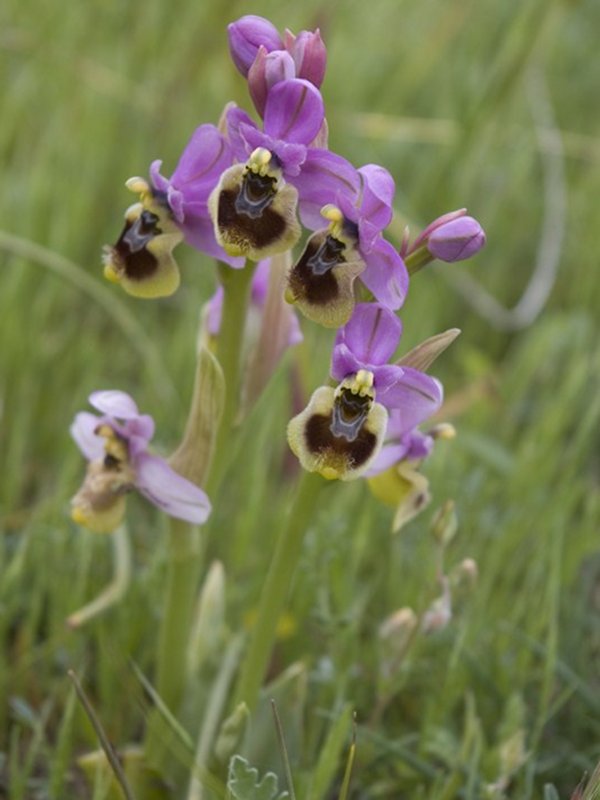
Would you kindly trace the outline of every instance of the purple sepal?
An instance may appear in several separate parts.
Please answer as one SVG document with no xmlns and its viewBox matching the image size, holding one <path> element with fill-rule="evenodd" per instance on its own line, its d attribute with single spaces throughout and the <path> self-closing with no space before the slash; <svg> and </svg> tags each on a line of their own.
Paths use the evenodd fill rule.
<svg viewBox="0 0 600 800">
<path fill-rule="evenodd" d="M 400 320 L 394 313 L 378 304 L 374 303 L 362 303 L 355 306 L 352 316 L 346 325 L 338 331 L 336 339 L 336 347 L 344 343 L 357 359 L 365 364 L 380 365 L 388 362 L 398 346 L 402 332 L 402 324 Z M 340 380 L 344 377 L 332 373 L 334 378 Z"/>
<path fill-rule="evenodd" d="M 384 444 L 377 458 L 365 474 L 365 478 L 372 477 L 385 471 L 404 460 L 414 461 L 421 460 L 429 456 L 433 448 L 433 438 L 417 430 L 410 431 L 396 438 L 389 436 L 389 429 Z M 390 416 L 391 420 L 395 412 L 391 412 Z"/>
<path fill-rule="evenodd" d="M 96 415 L 89 412 L 78 412 L 70 428 L 71 435 L 80 450 L 87 460 L 92 461 L 104 456 L 104 447 L 102 438 L 97 435 L 95 431 L 99 423 L 99 419 Z"/>
<path fill-rule="evenodd" d="M 247 15 L 228 25 L 228 36 L 230 52 L 235 65 L 242 75 L 246 76 L 257 55 L 260 46 L 262 46 L 269 52 L 283 49 L 283 43 L 278 31 L 270 21 L 257 15 Z"/>
<path fill-rule="evenodd" d="M 265 109 L 264 127 L 265 132 L 274 137 L 285 141 L 307 145 L 315 138 L 319 131 L 324 117 L 324 105 L 319 90 L 309 82 L 301 79 L 293 79 L 278 83 L 270 90 Z"/>
<path fill-rule="evenodd" d="M 138 458 L 135 466 L 136 474 L 136 487 L 149 501 L 169 515 L 196 524 L 201 524 L 205 522 L 211 511 L 211 505 L 204 491 L 174 471 L 164 459 L 147 453 L 142 453 Z"/>
<path fill-rule="evenodd" d="M 279 82 L 272 87 L 266 100 L 263 130 L 261 131 L 250 117 L 242 110 L 237 107 L 230 107 L 226 113 L 228 137 L 236 157 L 239 161 L 244 161 L 257 147 L 264 147 L 275 155 L 279 162 L 286 178 L 298 176 L 308 153 L 307 147 L 319 132 L 324 118 L 324 106 L 319 91 L 311 84 L 304 80 L 295 79 Z"/>
<path fill-rule="evenodd" d="M 116 418 L 124 420 L 139 418 L 139 410 L 134 400 L 127 394 L 119 390 L 94 391 L 89 397 L 89 401 L 92 406 L 103 413 Z"/>
<path fill-rule="evenodd" d="M 322 148 L 310 148 L 303 164 L 300 174 L 291 181 L 299 191 L 299 211 L 301 220 L 304 226 L 311 230 L 318 230 L 324 228 L 324 221 L 320 212 L 322 207 L 330 203 L 338 205 L 347 197 L 351 205 L 358 197 L 360 181 L 358 172 L 351 163 L 341 156 Z"/>
<path fill-rule="evenodd" d="M 156 191 L 164 195 L 175 220 L 181 229 L 187 242 L 196 249 L 237 268 L 244 265 L 243 259 L 229 257 L 217 243 L 214 236 L 214 227 L 210 217 L 207 204 L 209 195 L 217 184 L 222 173 L 233 163 L 234 150 L 227 140 L 214 125 L 204 124 L 195 130 L 185 148 L 177 166 L 169 180 L 160 173 L 162 163 L 159 159 L 152 162 L 150 169 L 151 184 Z"/>
<path fill-rule="evenodd" d="M 404 303 L 409 287 L 409 275 L 403 260 L 393 246 L 385 239 L 379 238 L 371 249 L 364 256 L 367 267 L 361 276 L 361 280 L 373 294 L 380 303 L 393 310 L 399 309 Z"/>
<path fill-rule="evenodd" d="M 402 374 L 392 372 L 394 365 L 387 367 L 380 367 L 381 371 L 386 370 L 385 380 L 379 380 L 383 385 L 381 391 L 377 391 L 377 400 L 390 409 L 399 409 L 401 414 L 401 420 L 405 430 L 412 428 L 432 415 L 439 409 L 443 396 L 441 384 L 434 378 L 413 368 L 405 367 L 395 367 L 396 371 L 402 369 Z"/>
<path fill-rule="evenodd" d="M 362 200 L 360 209 L 361 217 L 366 218 L 372 226 L 380 232 L 391 222 L 393 212 L 392 207 L 395 191 L 395 183 L 390 173 L 384 168 L 375 164 L 368 164 L 358 169 L 362 182 Z"/>
</svg>

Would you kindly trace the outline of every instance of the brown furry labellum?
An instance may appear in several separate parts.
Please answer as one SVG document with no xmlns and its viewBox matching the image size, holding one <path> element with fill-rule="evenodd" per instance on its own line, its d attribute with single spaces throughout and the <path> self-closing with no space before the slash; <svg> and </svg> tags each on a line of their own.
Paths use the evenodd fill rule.
<svg viewBox="0 0 600 800">
<path fill-rule="evenodd" d="M 283 180 L 281 171 L 274 156 L 265 148 L 257 148 L 245 164 L 236 164 L 225 171 L 209 198 L 209 209 L 213 221 L 216 240 L 230 256 L 242 256 L 254 261 L 284 252 L 292 248 L 298 240 L 301 232 L 296 213 L 298 194 L 296 188 Z"/>
</svg>

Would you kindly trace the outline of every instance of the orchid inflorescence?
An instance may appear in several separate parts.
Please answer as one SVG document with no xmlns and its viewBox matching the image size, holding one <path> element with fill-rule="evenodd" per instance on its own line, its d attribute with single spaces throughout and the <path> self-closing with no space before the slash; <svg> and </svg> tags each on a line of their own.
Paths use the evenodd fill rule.
<svg viewBox="0 0 600 800">
<path fill-rule="evenodd" d="M 356 168 L 346 158 L 327 149 L 328 130 L 320 87 L 325 76 L 326 50 L 318 30 L 281 35 L 268 20 L 248 14 L 229 26 L 229 46 L 235 66 L 244 75 L 260 123 L 232 102 L 227 105 L 219 125 L 202 124 L 194 131 L 171 177 L 164 177 L 160 159 L 151 163 L 148 179 L 133 177 L 126 184 L 140 199 L 126 211 L 124 229 L 114 246 L 105 248 L 104 275 L 132 295 L 148 298 L 166 296 L 178 289 L 181 276 L 172 252 L 182 241 L 238 271 L 258 262 L 250 302 L 260 310 L 264 305 L 271 271 L 278 270 L 278 292 L 308 319 L 337 330 L 330 375 L 336 385 L 317 388 L 304 411 L 289 422 L 289 444 L 304 468 L 331 479 L 349 480 L 363 475 L 372 476 L 406 462 L 418 463 L 430 452 L 433 439 L 416 428 L 439 410 L 444 396 L 439 382 L 414 366 L 391 362 L 403 329 L 396 313 L 405 301 L 411 274 L 433 259 L 452 262 L 473 256 L 486 242 L 482 227 L 462 209 L 436 219 L 410 244 L 407 233 L 399 250 L 384 235 L 393 217 L 394 179 L 384 167 L 372 163 Z M 91 463 L 86 483 L 73 501 L 76 520 L 102 530 L 118 519 L 124 493 L 134 486 L 168 513 L 186 518 L 180 506 L 164 502 L 146 486 L 150 457 L 128 433 L 146 417 L 125 417 L 125 423 L 101 419 L 92 432 L 89 416 L 80 416 L 72 434 Z M 218 337 L 224 291 L 221 287 L 206 309 L 206 333 Z M 292 310 L 288 311 L 285 347 L 303 338 Z M 208 512 L 208 499 L 196 497 L 196 519 Z M 303 226 L 309 233 L 296 259 L 290 253 L 302 236 Z M 106 392 L 91 396 L 92 403 L 105 412 Z M 112 518 L 107 512 L 111 491 L 115 498 Z M 97 460 L 103 442 L 104 462 Z M 113 462 L 118 449 L 123 458 Z"/>
<path fill-rule="evenodd" d="M 287 424 L 288 443 L 304 471 L 265 578 L 257 618 L 238 678 L 237 699 L 252 711 L 265 675 L 277 626 L 317 494 L 326 481 L 365 479 L 376 498 L 397 508 L 392 527 L 396 531 L 429 503 L 428 481 L 419 468 L 438 439 L 452 438 L 454 427 L 441 421 L 420 429 L 443 405 L 443 385 L 427 371 L 459 333 L 455 328 L 431 337 L 400 357 L 395 356 L 404 328 L 397 314 L 407 298 L 410 277 L 434 259 L 453 263 L 473 256 L 486 243 L 482 226 L 463 209 L 438 217 L 411 241 L 408 229 L 398 247 L 387 236 L 394 213 L 395 183 L 390 173 L 377 163 L 357 167 L 328 148 L 328 129 L 321 92 L 327 56 L 319 31 L 280 34 L 268 20 L 250 14 L 229 25 L 229 46 L 235 66 L 246 80 L 258 121 L 233 103 L 227 104 L 218 125 L 203 123 L 194 131 L 170 177 L 166 177 L 160 160 L 152 161 L 147 178 L 131 177 L 125 184 L 139 199 L 125 211 L 125 225 L 115 244 L 104 249 L 104 276 L 138 298 L 161 298 L 175 293 L 181 281 L 174 250 L 183 242 L 218 261 L 218 288 L 200 315 L 194 395 L 182 442 L 168 460 L 149 451 L 155 424 L 124 391 L 94 391 L 88 399 L 99 415 L 80 411 L 70 430 L 88 464 L 85 480 L 72 500 L 72 519 L 97 533 L 117 532 L 115 553 L 124 553 L 126 496 L 135 490 L 170 517 L 167 586 L 158 645 L 156 690 L 165 706 L 176 710 L 188 684 L 187 627 L 197 591 L 198 529 L 209 516 L 229 464 L 233 438 L 287 349 L 304 341 L 296 311 L 309 320 L 336 332 L 327 379 Z M 73 628 L 123 594 L 123 579 L 69 619 Z M 429 631 L 449 619 L 448 582 L 440 571 L 444 595 L 424 625 Z M 300 381 L 296 370 L 293 395 L 297 398 Z M 149 725 L 148 754 L 154 751 Z M 129 575 L 123 563 L 118 574 Z"/>
</svg>

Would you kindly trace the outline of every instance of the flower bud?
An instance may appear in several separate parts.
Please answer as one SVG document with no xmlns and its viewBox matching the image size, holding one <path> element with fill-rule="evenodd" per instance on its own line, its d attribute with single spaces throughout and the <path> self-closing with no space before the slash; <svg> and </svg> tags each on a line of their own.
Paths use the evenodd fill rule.
<svg viewBox="0 0 600 800">
<path fill-rule="evenodd" d="M 378 631 L 381 657 L 380 666 L 383 678 L 390 678 L 399 667 L 409 647 L 418 624 L 417 616 L 411 607 L 402 607 L 386 618 L 380 625 Z"/>
<path fill-rule="evenodd" d="M 431 531 L 436 540 L 444 547 L 448 545 L 455 536 L 458 528 L 458 522 L 455 510 L 455 505 L 453 500 L 448 500 L 436 511 L 431 524 Z"/>
<path fill-rule="evenodd" d="M 249 709 L 245 702 L 240 702 L 230 715 L 222 722 L 216 741 L 214 750 L 217 760 L 222 764 L 227 764 L 232 756 L 240 746 L 248 726 L 250 715 Z"/>
<path fill-rule="evenodd" d="M 246 77 L 257 55 L 260 45 L 264 46 L 267 52 L 283 49 L 283 43 L 277 30 L 269 20 L 256 15 L 247 15 L 228 25 L 228 35 L 230 52 L 233 60 L 240 73 Z"/>
<path fill-rule="evenodd" d="M 442 580 L 443 589 L 442 594 L 432 603 L 423 616 L 421 622 L 421 630 L 426 634 L 430 634 L 442 630 L 447 627 L 452 618 L 452 608 L 451 597 L 447 579 Z"/>
<path fill-rule="evenodd" d="M 281 81 L 292 79 L 296 77 L 294 60 L 290 54 L 283 50 L 277 50 L 269 53 L 261 44 L 257 55 L 248 73 L 248 89 L 257 110 L 262 118 L 264 114 L 268 93 L 272 86 Z"/>
<path fill-rule="evenodd" d="M 463 577 L 471 583 L 473 583 L 477 580 L 478 574 L 478 567 L 476 561 L 471 558 L 466 558 L 460 563 L 458 568 L 460 577 Z"/>
<path fill-rule="evenodd" d="M 454 426 L 451 423 L 443 422 L 437 424 L 428 431 L 426 432 L 435 440 L 450 440 L 455 438 L 457 434 Z"/>
<path fill-rule="evenodd" d="M 464 216 L 441 225 L 433 230 L 427 241 L 427 248 L 433 257 L 449 263 L 468 259 L 477 253 L 485 244 L 486 239 L 484 231 L 478 221 L 468 216 Z"/>
<path fill-rule="evenodd" d="M 326 48 L 317 29 L 316 31 L 301 31 L 296 37 L 288 30 L 285 34 L 285 47 L 294 59 L 297 77 L 306 79 L 319 88 L 324 80 L 327 58 Z"/>
</svg>

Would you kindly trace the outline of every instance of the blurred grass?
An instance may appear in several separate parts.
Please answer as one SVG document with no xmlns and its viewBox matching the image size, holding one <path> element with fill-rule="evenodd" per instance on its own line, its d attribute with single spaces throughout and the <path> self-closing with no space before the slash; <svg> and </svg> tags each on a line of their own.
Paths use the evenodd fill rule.
<svg viewBox="0 0 600 800">
<path fill-rule="evenodd" d="M 329 68 L 324 88 L 333 148 L 359 164 L 374 161 L 387 165 L 397 181 L 397 209 L 416 225 L 463 204 L 483 222 L 489 245 L 472 263 L 443 267 L 471 275 L 507 307 L 517 302 L 533 268 L 545 205 L 542 158 L 524 78 L 531 62 L 544 74 L 564 150 L 567 214 L 558 278 L 543 314 L 531 327 L 512 335 L 496 330 L 435 271 L 416 277 L 404 310 L 405 350 L 434 332 L 459 324 L 464 334 L 439 365 L 460 437 L 439 447 L 427 468 L 436 500 L 456 499 L 461 529 L 450 559 L 476 558 L 481 580 L 449 629 L 422 642 L 402 675 L 402 689 L 376 729 L 359 729 L 355 797 L 476 797 L 497 775 L 502 738 L 524 729 L 528 758 L 511 783 L 510 797 L 540 797 L 543 783 L 554 782 L 564 798 L 600 755 L 598 583 L 600 364 L 597 262 L 597 200 L 600 184 L 598 5 L 588 2 L 380 1 L 369 8 L 353 0 L 285 8 L 271 0 L 255 3 L 126 2 L 42 3 L 5 0 L 0 11 L 0 74 L 4 75 L 0 131 L 0 213 L 0 315 L 0 523 L 4 534 L 0 557 L 0 694 L 13 702 L 0 710 L 1 749 L 20 777 L 11 781 L 10 798 L 28 797 L 25 786 L 94 744 L 79 709 L 73 709 L 66 668 L 84 669 L 96 706 L 113 742 L 137 739 L 144 722 L 125 660 L 132 654 L 144 673 L 151 663 L 163 568 L 162 525 L 142 503 L 130 505 L 137 577 L 122 605 L 78 633 L 66 631 L 63 620 L 109 579 L 110 553 L 106 540 L 82 534 L 68 521 L 67 504 L 83 468 L 68 435 L 69 422 L 94 388 L 123 387 L 154 417 L 166 452 L 182 430 L 181 407 L 192 389 L 194 341 L 199 309 L 214 285 L 213 266 L 201 256 L 182 247 L 183 287 L 172 299 L 142 304 L 103 284 L 99 266 L 101 246 L 116 238 L 129 197 L 122 183 L 162 156 L 168 173 L 197 123 L 216 120 L 229 98 L 247 106 L 243 82 L 228 60 L 224 24 L 244 13 L 260 13 L 293 30 L 320 25 L 328 46 Z M 389 537 L 390 512 L 377 506 L 362 483 L 333 488 L 311 533 L 295 585 L 293 610 L 299 629 L 277 654 L 280 667 L 300 657 L 311 667 L 309 704 L 294 715 L 279 708 L 292 749 L 300 797 L 331 721 L 351 703 L 363 725 L 371 713 L 375 630 L 384 617 L 403 604 L 423 610 L 438 591 L 426 514 L 398 538 Z M 271 387 L 255 414 L 211 525 L 206 557 L 223 559 L 228 579 L 229 622 L 234 628 L 257 599 L 283 506 L 288 500 L 282 441 L 289 394 L 283 377 Z M 317 385 L 326 369 L 328 338 L 310 329 L 301 362 L 307 388 Z M 51 798 L 75 792 L 75 777 L 50 771 Z M 72 263 L 67 272 L 52 270 L 51 261 Z M 273 769 L 273 751 L 255 756 Z"/>
</svg>

